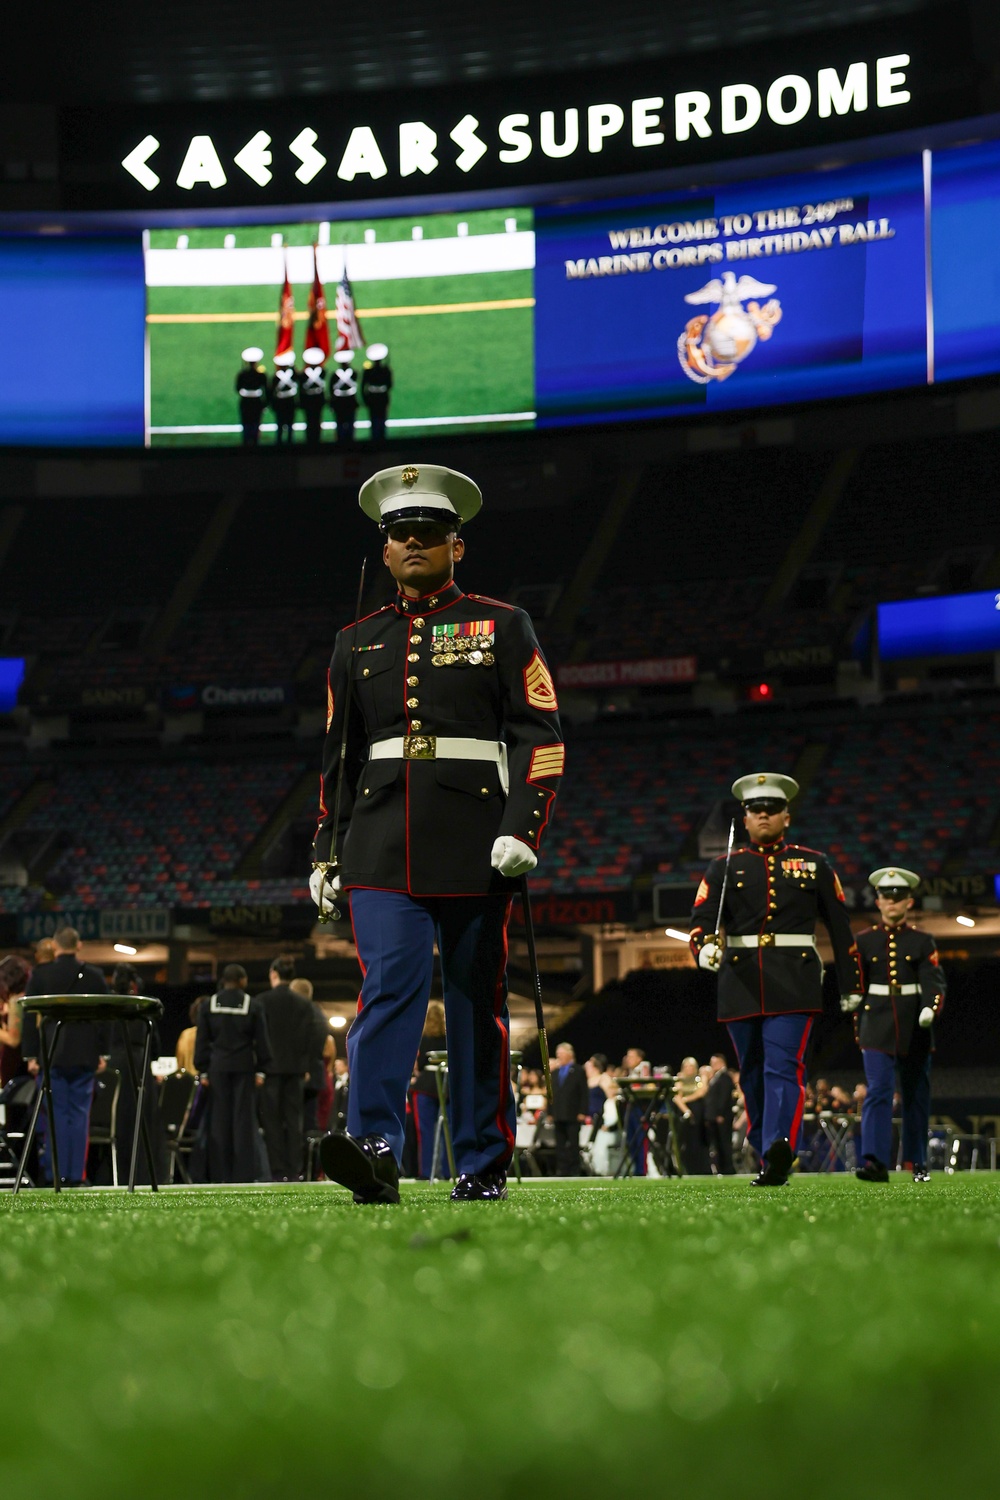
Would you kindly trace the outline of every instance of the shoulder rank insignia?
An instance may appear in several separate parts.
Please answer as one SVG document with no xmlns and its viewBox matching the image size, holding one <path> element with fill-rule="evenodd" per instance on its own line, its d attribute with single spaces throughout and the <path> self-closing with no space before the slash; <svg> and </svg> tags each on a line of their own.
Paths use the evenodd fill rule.
<svg viewBox="0 0 1000 1500">
<path fill-rule="evenodd" d="M 328 675 L 327 688 L 327 709 L 326 728 L 329 732 L 334 716 L 334 697 L 331 684 Z"/>
<path fill-rule="evenodd" d="M 538 650 L 536 650 L 524 672 L 525 693 L 528 704 L 535 708 L 548 711 L 555 711 L 558 707 L 555 689 L 552 677 Z"/>
<path fill-rule="evenodd" d="M 696 906 L 703 904 L 709 894 L 709 887 L 706 880 L 702 878 L 698 888 L 694 904 Z"/>
</svg>

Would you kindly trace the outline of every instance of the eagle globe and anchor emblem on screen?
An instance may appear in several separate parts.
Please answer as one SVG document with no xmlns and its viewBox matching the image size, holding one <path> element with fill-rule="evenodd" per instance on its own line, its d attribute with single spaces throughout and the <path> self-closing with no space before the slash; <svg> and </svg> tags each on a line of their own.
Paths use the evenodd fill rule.
<svg viewBox="0 0 1000 1500">
<path fill-rule="evenodd" d="M 747 274 L 737 278 L 732 271 L 724 271 L 721 281 L 716 277 L 700 289 L 685 296 L 684 301 L 692 305 L 718 303 L 718 309 L 710 315 L 701 314 L 689 319 L 677 342 L 678 357 L 684 373 L 695 383 L 704 384 L 728 378 L 751 353 L 759 341 L 769 339 L 782 316 L 781 303 L 771 295 L 777 290 L 775 285 L 762 283 Z M 770 298 L 762 304 L 757 298 Z"/>
</svg>

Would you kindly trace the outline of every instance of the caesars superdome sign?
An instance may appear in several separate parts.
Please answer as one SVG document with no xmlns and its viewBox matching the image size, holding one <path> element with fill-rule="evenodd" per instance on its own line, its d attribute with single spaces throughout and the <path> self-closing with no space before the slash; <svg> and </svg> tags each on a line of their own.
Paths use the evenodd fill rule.
<svg viewBox="0 0 1000 1500">
<path fill-rule="evenodd" d="M 243 104 L 217 103 L 66 110 L 60 120 L 60 177 L 65 208 L 208 207 L 348 201 L 523 186 L 632 173 L 825 144 L 959 118 L 976 112 L 970 46 L 960 7 L 735 51 L 698 54 L 617 70 L 451 88 Z"/>
</svg>

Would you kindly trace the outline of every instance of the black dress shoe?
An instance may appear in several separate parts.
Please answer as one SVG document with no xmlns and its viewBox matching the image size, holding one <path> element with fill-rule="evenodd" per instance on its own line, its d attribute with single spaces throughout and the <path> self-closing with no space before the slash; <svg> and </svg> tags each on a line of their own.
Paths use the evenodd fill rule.
<svg viewBox="0 0 1000 1500">
<path fill-rule="evenodd" d="M 926 1166 L 915 1166 L 913 1170 L 913 1181 L 916 1183 L 926 1183 L 931 1181 L 931 1175 Z"/>
<path fill-rule="evenodd" d="M 865 1160 L 864 1166 L 856 1170 L 857 1179 L 868 1182 L 889 1183 L 889 1173 L 887 1167 L 876 1158 L 868 1156 Z"/>
<path fill-rule="evenodd" d="M 794 1158 L 788 1139 L 780 1138 L 773 1142 L 764 1155 L 764 1161 L 758 1174 L 752 1181 L 752 1185 L 758 1187 L 774 1187 L 786 1185 Z"/>
<path fill-rule="evenodd" d="M 397 1203 L 401 1200 L 398 1189 L 399 1170 L 390 1146 L 381 1136 L 373 1135 L 358 1139 L 342 1134 L 329 1133 L 321 1140 L 319 1150 L 320 1161 L 325 1175 L 333 1181 L 351 1190 L 356 1204 Z"/>
<path fill-rule="evenodd" d="M 473 1174 L 460 1174 L 450 1196 L 452 1201 L 495 1201 L 507 1199 L 507 1175 L 504 1169 Z"/>
</svg>

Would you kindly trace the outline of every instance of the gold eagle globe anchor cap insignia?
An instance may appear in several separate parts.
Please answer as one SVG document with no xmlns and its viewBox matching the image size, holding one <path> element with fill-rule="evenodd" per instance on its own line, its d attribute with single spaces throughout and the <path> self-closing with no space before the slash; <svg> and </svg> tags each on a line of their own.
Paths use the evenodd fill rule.
<svg viewBox="0 0 1000 1500">
<path fill-rule="evenodd" d="M 478 513 L 483 503 L 481 489 L 471 478 L 455 470 L 436 464 L 405 465 L 380 470 L 362 485 L 359 495 L 359 507 L 385 531 L 401 521 L 452 522 L 456 530 Z"/>
</svg>

